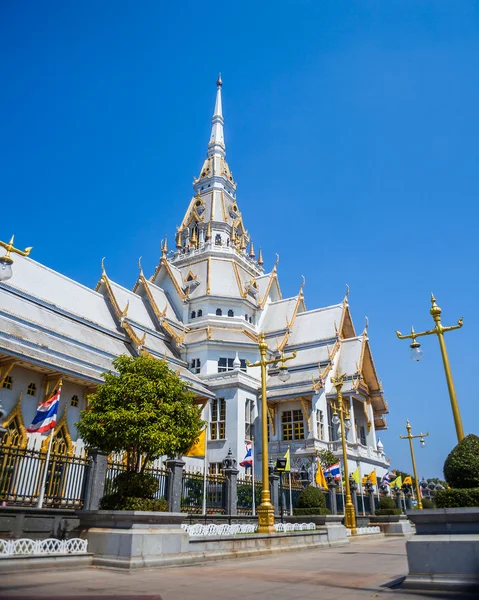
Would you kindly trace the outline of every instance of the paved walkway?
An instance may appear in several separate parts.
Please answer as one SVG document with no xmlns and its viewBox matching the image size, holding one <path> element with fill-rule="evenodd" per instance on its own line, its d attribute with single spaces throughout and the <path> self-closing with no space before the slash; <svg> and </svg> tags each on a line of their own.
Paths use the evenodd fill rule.
<svg viewBox="0 0 479 600">
<path fill-rule="evenodd" d="M 222 561 L 196 566 L 144 570 L 127 573 L 118 570 L 90 569 L 45 571 L 2 575 L 0 583 L 0 599 L 18 600 L 22 598 L 36 600 L 61 598 L 67 600 L 91 600 L 95 598 L 129 600 L 259 600 L 348 600 L 366 598 L 385 598 L 390 600 L 436 598 L 457 598 L 457 595 L 425 594 L 406 592 L 385 587 L 407 571 L 404 539 L 386 538 L 373 540 L 358 540 L 344 547 L 290 552 L 255 558 Z"/>
</svg>

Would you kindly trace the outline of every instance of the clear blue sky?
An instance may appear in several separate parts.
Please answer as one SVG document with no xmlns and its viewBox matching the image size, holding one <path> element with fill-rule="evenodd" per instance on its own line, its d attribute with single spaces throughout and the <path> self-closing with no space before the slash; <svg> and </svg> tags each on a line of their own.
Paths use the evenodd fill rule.
<svg viewBox="0 0 479 600">
<path fill-rule="evenodd" d="M 421 476 L 441 476 L 443 460 L 455 442 L 455 431 L 436 338 L 424 341 L 425 359 L 418 365 L 409 360 L 407 343 L 397 340 L 393 331 L 430 328 L 429 293 L 434 290 L 447 325 L 464 316 L 464 329 L 448 335 L 448 346 L 466 432 L 478 433 L 478 277 L 479 3 L 470 1 L 362 0 L 199 3 L 195 2 L 55 1 L 44 2 L 4 0 L 0 7 L 1 95 L 0 178 L 2 210 L 0 240 L 15 234 L 19 246 L 34 246 L 33 258 L 92 287 L 99 280 L 101 257 L 106 256 L 109 276 L 128 287 L 135 283 L 139 255 L 148 274 L 158 262 L 160 240 L 168 233 L 171 241 L 192 193 L 191 182 L 198 175 L 206 150 L 218 70 L 223 74 L 228 161 L 238 182 L 238 201 L 257 248 L 262 245 L 267 268 L 280 253 L 279 273 L 284 295 L 296 294 L 304 273 L 308 309 L 339 302 L 348 282 L 355 326 L 361 331 L 367 314 L 373 352 L 390 407 L 389 430 L 381 436 L 394 466 L 407 470 L 410 464 L 408 444 L 397 439 L 409 417 L 416 432 L 430 430 L 429 446 L 417 456 Z"/>
</svg>

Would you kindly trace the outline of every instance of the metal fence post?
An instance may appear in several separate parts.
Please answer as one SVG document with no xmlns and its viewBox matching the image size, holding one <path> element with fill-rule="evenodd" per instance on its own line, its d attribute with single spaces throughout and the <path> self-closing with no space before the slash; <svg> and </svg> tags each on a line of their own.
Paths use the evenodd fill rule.
<svg viewBox="0 0 479 600">
<path fill-rule="evenodd" d="M 338 511 L 337 510 L 337 502 L 336 491 L 337 485 L 333 478 L 331 481 L 328 481 L 328 486 L 330 502 L 331 512 L 334 515 L 336 515 Z"/>
<path fill-rule="evenodd" d="M 100 501 L 104 494 L 107 470 L 107 465 L 108 455 L 99 451 L 100 450 L 94 448 L 88 450 L 89 464 L 86 475 L 85 484 L 85 496 L 83 506 L 83 510 L 98 510 L 100 505 Z"/>
<path fill-rule="evenodd" d="M 178 513 L 181 512 L 182 481 L 183 477 L 183 469 L 185 465 L 184 461 L 180 459 L 169 459 L 165 462 L 169 473 L 168 480 L 168 492 L 167 496 L 169 511 Z"/>
<path fill-rule="evenodd" d="M 270 484 L 271 503 L 273 504 L 274 508 L 274 514 L 278 517 L 280 512 L 279 507 L 279 475 L 273 472 L 271 472 L 269 476 Z"/>
<path fill-rule="evenodd" d="M 224 468 L 225 480 L 225 496 L 223 501 L 226 514 L 228 515 L 235 516 L 237 515 L 237 478 L 239 470 L 234 467 L 230 468 Z"/>
</svg>

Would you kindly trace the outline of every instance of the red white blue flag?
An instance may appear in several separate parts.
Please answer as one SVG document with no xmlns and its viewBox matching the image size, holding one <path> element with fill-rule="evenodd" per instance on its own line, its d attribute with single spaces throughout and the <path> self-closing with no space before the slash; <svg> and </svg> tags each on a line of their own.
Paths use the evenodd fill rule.
<svg viewBox="0 0 479 600">
<path fill-rule="evenodd" d="M 55 428 L 58 411 L 61 391 L 61 387 L 59 387 L 50 398 L 39 404 L 37 408 L 37 412 L 31 424 L 27 429 L 27 432 L 32 433 L 45 433 Z"/>
<path fill-rule="evenodd" d="M 382 479 L 382 483 L 387 486 L 390 487 L 390 475 L 388 471 L 383 477 Z"/>
<path fill-rule="evenodd" d="M 241 463 L 240 461 L 240 466 L 247 467 L 245 468 L 252 467 L 253 460 L 252 453 L 252 442 L 246 442 L 246 454 L 244 459 Z"/>
<path fill-rule="evenodd" d="M 340 462 L 338 462 L 334 464 L 327 467 L 324 471 L 324 473 L 325 477 L 330 476 L 334 478 L 335 480 L 339 480 L 341 479 L 341 475 Z"/>
</svg>

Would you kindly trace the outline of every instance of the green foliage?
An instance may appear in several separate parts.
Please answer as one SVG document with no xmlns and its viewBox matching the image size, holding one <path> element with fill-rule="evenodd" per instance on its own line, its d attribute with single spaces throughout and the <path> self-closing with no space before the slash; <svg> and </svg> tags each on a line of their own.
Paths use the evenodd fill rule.
<svg viewBox="0 0 479 600">
<path fill-rule="evenodd" d="M 329 466 L 337 462 L 338 460 L 336 456 L 329 450 L 321 450 L 317 452 L 317 454 L 318 458 L 323 469 L 323 470 L 327 468 Z"/>
<path fill-rule="evenodd" d="M 479 488 L 473 488 L 471 489 L 450 489 L 437 491 L 435 495 L 435 500 L 436 508 L 476 507 L 479 507 Z"/>
<path fill-rule="evenodd" d="M 237 501 L 238 507 L 244 508 L 245 507 L 251 507 L 253 498 L 253 490 L 252 485 L 241 485 L 241 484 L 237 486 Z M 259 486 L 256 486 L 255 501 L 255 505 L 259 506 L 261 499 L 261 489 L 259 489 Z"/>
<path fill-rule="evenodd" d="M 113 361 L 114 367 L 119 374 L 103 373 L 104 382 L 95 394 L 89 395 L 89 407 L 81 413 L 81 421 L 76 424 L 80 435 L 84 439 L 88 446 L 95 447 L 106 453 L 127 451 L 128 470 L 141 472 L 149 462 L 163 455 L 172 456 L 185 453 L 197 438 L 204 424 L 200 417 L 200 410 L 193 402 L 193 395 L 178 376 L 171 371 L 166 363 L 147 356 L 141 356 L 134 358 L 123 355 Z"/>
<path fill-rule="evenodd" d="M 152 475 L 145 473 L 138 473 L 134 471 L 125 471 L 118 474 L 114 481 L 114 490 L 120 495 L 128 497 L 134 497 L 148 499 L 148 498 L 152 499 L 157 491 L 158 491 L 159 483 L 158 479 Z"/>
<path fill-rule="evenodd" d="M 421 501 L 423 509 L 431 509 L 435 508 L 435 507 L 434 503 L 430 500 L 426 498 L 425 498 Z"/>
<path fill-rule="evenodd" d="M 377 509 L 376 508 L 375 515 L 380 516 L 388 516 L 399 515 L 401 514 L 401 510 L 397 508 L 379 508 L 381 509 Z"/>
<path fill-rule="evenodd" d="M 328 508 L 324 507 L 313 507 L 311 508 L 293 508 L 293 512 L 295 516 L 299 516 L 306 515 L 304 516 L 319 515 L 328 515 L 332 513 Z"/>
<path fill-rule="evenodd" d="M 126 497 L 119 494 L 110 494 L 102 498 L 100 502 L 100 510 L 120 510 L 137 511 L 160 512 L 168 512 L 168 503 L 164 498 L 158 499 L 131 497 Z"/>
<path fill-rule="evenodd" d="M 392 498 L 388 496 L 383 496 L 379 501 L 379 509 L 382 510 L 397 509 L 397 507 L 396 503 Z"/>
<path fill-rule="evenodd" d="M 449 487 L 448 486 L 447 482 L 444 480 L 437 478 L 432 478 L 428 479 L 428 482 L 432 482 L 433 483 L 442 485 L 445 488 Z"/>
<path fill-rule="evenodd" d="M 444 474 L 447 482 L 451 487 L 460 489 L 469 488 L 475 488 L 479 487 L 479 437 L 470 434 L 455 446 L 455 447 L 448 456 L 444 464 Z"/>
<path fill-rule="evenodd" d="M 306 509 L 313 508 L 326 508 L 326 500 L 324 495 L 320 489 L 309 484 L 299 495 L 298 500 L 298 508 L 302 508 Z"/>
</svg>

